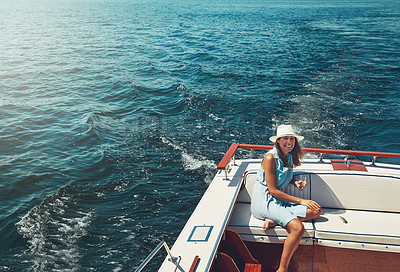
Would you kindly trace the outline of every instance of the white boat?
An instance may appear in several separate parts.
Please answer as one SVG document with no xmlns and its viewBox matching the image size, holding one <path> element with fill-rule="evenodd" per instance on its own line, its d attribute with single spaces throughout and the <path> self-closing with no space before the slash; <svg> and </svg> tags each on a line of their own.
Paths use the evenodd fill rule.
<svg viewBox="0 0 400 272">
<path fill-rule="evenodd" d="M 290 263 L 289 271 L 400 271 L 400 165 L 375 162 L 377 157 L 385 157 L 400 158 L 400 154 L 390 153 L 303 148 L 304 153 L 316 153 L 321 155 L 316 159 L 305 159 L 300 167 L 295 168 L 294 177 L 308 181 L 308 186 L 301 192 L 291 184 L 285 189 L 286 193 L 318 202 L 324 209 L 320 217 L 311 221 L 303 222 L 306 230 L 301 242 Z M 262 154 L 256 159 L 235 159 L 236 152 L 239 148 L 269 150 L 272 146 L 232 144 L 218 166 L 217 173 L 181 232 L 172 248 L 158 271 L 206 272 L 211 271 L 275 271 L 278 266 L 284 240 L 287 234 L 286 230 L 279 226 L 262 231 L 263 221 L 254 218 L 250 212 L 251 193 L 257 171 L 260 166 Z M 351 156 L 373 157 L 371 162 L 365 162 L 346 158 L 338 159 L 325 159 L 323 154 Z M 150 255 L 136 271 L 140 271 L 150 259 Z M 168 248 L 165 244 L 161 243 L 152 255 L 163 245 Z"/>
</svg>

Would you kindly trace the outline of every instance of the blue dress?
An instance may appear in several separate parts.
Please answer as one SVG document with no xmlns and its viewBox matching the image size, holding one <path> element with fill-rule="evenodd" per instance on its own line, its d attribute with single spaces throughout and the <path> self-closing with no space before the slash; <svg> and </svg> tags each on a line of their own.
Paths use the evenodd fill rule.
<svg viewBox="0 0 400 272">
<path fill-rule="evenodd" d="M 290 221 L 299 217 L 306 217 L 307 207 L 302 205 L 289 203 L 275 198 L 270 195 L 265 178 L 265 173 L 263 168 L 261 165 L 257 175 L 255 184 L 253 188 L 251 204 L 251 211 L 253 216 L 261 220 L 265 220 L 265 218 L 269 218 L 279 225 L 285 227 Z M 289 184 L 293 177 L 293 168 L 285 168 L 283 162 L 279 157 L 276 147 L 275 147 L 266 154 L 272 153 L 275 159 L 275 168 L 277 184 L 277 188 L 280 190 L 285 188 Z M 288 160 L 289 164 L 293 165 L 292 155 L 288 152 Z"/>
</svg>

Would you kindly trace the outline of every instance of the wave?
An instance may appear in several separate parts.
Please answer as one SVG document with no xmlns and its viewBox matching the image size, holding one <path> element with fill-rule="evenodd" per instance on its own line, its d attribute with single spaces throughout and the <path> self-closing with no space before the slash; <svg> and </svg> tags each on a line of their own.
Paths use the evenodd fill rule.
<svg viewBox="0 0 400 272">
<path fill-rule="evenodd" d="M 92 211 L 78 209 L 73 203 L 72 197 L 63 195 L 59 192 L 48 196 L 40 205 L 35 207 L 24 216 L 16 223 L 18 232 L 26 241 L 28 248 L 24 251 L 25 256 L 33 271 L 49 271 L 53 270 L 62 271 L 81 271 L 81 260 L 83 255 L 78 244 L 79 240 L 87 234 L 87 228 L 90 224 L 94 215 Z"/>
<path fill-rule="evenodd" d="M 118 81 L 107 87 L 110 91 L 105 96 L 104 92 L 101 99 L 107 106 L 106 110 L 121 118 L 135 116 L 142 114 L 165 116 L 173 116 L 178 115 L 184 112 L 188 103 L 187 90 L 185 86 L 181 84 L 176 84 L 163 87 L 161 83 L 158 87 L 153 86 L 149 86 L 143 82 Z"/>
</svg>

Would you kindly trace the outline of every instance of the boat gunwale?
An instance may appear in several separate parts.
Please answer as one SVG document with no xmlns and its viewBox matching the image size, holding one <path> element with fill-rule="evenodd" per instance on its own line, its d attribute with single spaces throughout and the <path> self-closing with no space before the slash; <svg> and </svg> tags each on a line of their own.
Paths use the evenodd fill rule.
<svg viewBox="0 0 400 272">
<path fill-rule="evenodd" d="M 322 155 L 325 154 L 348 155 L 362 156 L 366 156 L 373 157 L 373 163 L 377 157 L 396 158 L 400 158 L 400 153 L 377 152 L 367 151 L 340 150 L 336 149 L 331 149 L 309 148 L 302 148 L 302 151 L 306 153 L 318 153 Z M 234 158 L 236 152 L 239 148 L 243 149 L 262 150 L 270 150 L 274 147 L 270 145 L 241 144 L 233 143 L 223 157 L 217 167 L 218 170 L 225 170 L 230 161 Z"/>
</svg>

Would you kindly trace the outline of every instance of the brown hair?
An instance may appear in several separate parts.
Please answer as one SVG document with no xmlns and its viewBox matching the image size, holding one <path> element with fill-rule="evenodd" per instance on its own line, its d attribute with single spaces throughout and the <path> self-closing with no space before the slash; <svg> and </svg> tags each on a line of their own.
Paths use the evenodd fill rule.
<svg viewBox="0 0 400 272">
<path fill-rule="evenodd" d="M 303 156 L 304 155 L 298 140 L 295 136 L 295 145 L 292 151 L 290 152 L 292 156 L 294 168 L 301 165 L 301 160 Z M 277 149 L 279 157 L 283 162 L 285 167 L 289 167 L 290 168 L 292 167 L 288 162 L 287 156 L 284 155 L 279 145 L 278 141 L 275 141 L 275 144 L 274 144 Z"/>
</svg>

